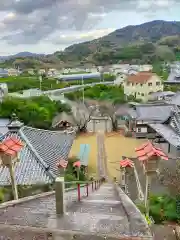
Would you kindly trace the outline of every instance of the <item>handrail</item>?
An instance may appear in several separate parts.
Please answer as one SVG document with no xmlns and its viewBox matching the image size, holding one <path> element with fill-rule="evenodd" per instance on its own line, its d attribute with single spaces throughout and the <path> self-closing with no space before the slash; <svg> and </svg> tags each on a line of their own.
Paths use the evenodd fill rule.
<svg viewBox="0 0 180 240">
<path fill-rule="evenodd" d="M 138 194 L 139 200 L 143 201 L 144 199 L 144 195 L 141 187 L 141 183 L 140 183 L 137 171 L 135 165 L 134 167 L 134 172 L 137 186 L 138 190 Z"/>
<path fill-rule="evenodd" d="M 91 181 L 83 181 L 85 182 L 79 181 L 65 182 L 65 184 L 71 183 L 72 184 L 77 184 L 77 191 L 78 201 L 82 201 L 81 200 L 84 196 L 84 194 L 82 197 L 81 192 L 81 188 L 84 187 L 86 192 L 86 195 L 85 196 L 88 197 L 89 195 L 89 193 L 93 192 L 95 190 L 99 189 L 99 188 L 104 181 L 104 179 L 102 178 L 97 180 Z"/>
</svg>

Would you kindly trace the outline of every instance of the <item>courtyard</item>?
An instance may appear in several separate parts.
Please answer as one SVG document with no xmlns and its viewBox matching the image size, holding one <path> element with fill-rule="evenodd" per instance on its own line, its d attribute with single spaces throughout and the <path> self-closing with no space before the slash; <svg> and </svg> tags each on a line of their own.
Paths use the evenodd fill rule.
<svg viewBox="0 0 180 240">
<path fill-rule="evenodd" d="M 105 144 L 107 157 L 109 174 L 111 178 L 116 177 L 118 180 L 120 176 L 120 172 L 118 171 L 119 167 L 119 162 L 122 158 L 122 156 L 133 157 L 135 157 L 135 148 L 142 144 L 146 140 L 142 139 L 127 138 L 117 133 L 110 133 L 105 136 Z M 85 134 L 77 137 L 73 144 L 70 156 L 78 156 L 80 149 L 80 145 L 83 144 L 89 144 L 90 146 L 90 151 L 88 165 L 89 173 L 93 176 L 97 175 L 96 171 L 97 167 L 97 143 L 96 134 Z"/>
</svg>

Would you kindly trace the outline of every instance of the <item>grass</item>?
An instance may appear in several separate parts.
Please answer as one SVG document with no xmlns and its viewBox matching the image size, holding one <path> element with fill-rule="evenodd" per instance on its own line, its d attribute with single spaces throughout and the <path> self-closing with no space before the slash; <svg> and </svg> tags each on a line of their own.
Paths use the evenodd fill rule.
<svg viewBox="0 0 180 240">
<path fill-rule="evenodd" d="M 0 78 L 0 83 L 7 83 L 9 92 L 17 92 L 33 88 L 40 88 L 40 83 L 38 78 L 36 77 L 30 77 L 18 76 L 16 77 L 12 76 L 10 77 L 4 78 Z M 52 89 L 56 89 L 65 87 L 69 85 L 68 83 L 59 83 L 57 84 L 55 79 L 46 79 L 42 81 L 41 88 L 44 91 Z"/>
<path fill-rule="evenodd" d="M 39 79 L 35 76 L 28 76 L 30 77 L 22 76 L 8 76 L 10 77 L 0 78 L 0 83 L 7 83 L 8 87 L 8 91 L 12 93 L 13 92 L 21 92 L 19 91 L 35 88 L 40 88 L 40 84 Z M 43 80 L 41 84 L 41 89 L 44 91 L 54 89 L 58 89 L 70 86 L 71 85 L 80 85 L 82 84 L 82 80 L 67 81 L 59 82 L 57 85 L 57 80 L 56 80 L 52 78 L 47 78 Z M 84 80 L 84 84 L 95 83 L 100 82 L 100 79 L 86 79 L 88 80 Z"/>
<path fill-rule="evenodd" d="M 122 156 L 132 157 L 135 156 L 135 148 L 142 144 L 145 141 L 143 140 L 134 139 L 130 138 L 126 138 L 116 133 L 111 133 L 108 137 L 108 134 L 105 139 L 106 152 L 107 156 L 108 164 L 108 168 L 110 177 L 112 178 L 116 177 L 118 181 L 120 177 L 120 172 L 115 169 L 119 169 L 119 162 L 122 158 Z M 95 175 L 98 173 L 96 172 L 97 166 L 97 145 L 96 136 L 95 134 L 91 136 L 79 136 L 75 141 L 72 147 L 71 154 L 71 155 L 78 156 L 80 149 L 80 144 L 90 144 L 89 168 L 90 175 Z"/>
</svg>

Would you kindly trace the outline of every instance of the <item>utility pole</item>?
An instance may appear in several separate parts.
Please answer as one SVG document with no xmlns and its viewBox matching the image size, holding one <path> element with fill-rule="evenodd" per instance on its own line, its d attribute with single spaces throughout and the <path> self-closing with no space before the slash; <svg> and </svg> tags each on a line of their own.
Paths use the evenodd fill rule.
<svg viewBox="0 0 180 240">
<path fill-rule="evenodd" d="M 84 80 L 82 75 L 82 87 L 83 85 L 82 92 L 83 103 L 84 105 Z"/>
<path fill-rule="evenodd" d="M 42 76 L 40 74 L 39 78 L 40 90 L 42 89 Z"/>
</svg>

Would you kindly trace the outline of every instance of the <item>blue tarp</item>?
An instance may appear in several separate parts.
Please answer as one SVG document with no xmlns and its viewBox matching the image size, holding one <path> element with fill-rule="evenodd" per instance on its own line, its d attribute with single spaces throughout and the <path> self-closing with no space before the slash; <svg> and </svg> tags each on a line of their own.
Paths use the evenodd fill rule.
<svg viewBox="0 0 180 240">
<path fill-rule="evenodd" d="M 80 147 L 79 160 L 80 158 L 81 165 L 87 166 L 88 165 L 89 157 L 90 149 L 90 145 L 88 144 L 81 144 Z"/>
</svg>

